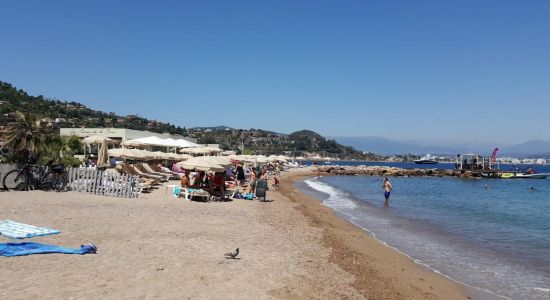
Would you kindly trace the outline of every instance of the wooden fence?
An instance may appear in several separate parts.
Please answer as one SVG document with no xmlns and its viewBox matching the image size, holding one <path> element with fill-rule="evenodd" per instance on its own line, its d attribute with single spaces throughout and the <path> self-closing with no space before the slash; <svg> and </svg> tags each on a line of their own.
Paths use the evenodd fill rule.
<svg viewBox="0 0 550 300">
<path fill-rule="evenodd" d="M 133 198 L 137 198 L 140 192 L 139 181 L 139 177 L 135 175 L 115 174 L 95 169 L 77 168 L 67 168 L 67 179 L 68 181 L 67 188 L 73 191 L 114 197 Z"/>
</svg>

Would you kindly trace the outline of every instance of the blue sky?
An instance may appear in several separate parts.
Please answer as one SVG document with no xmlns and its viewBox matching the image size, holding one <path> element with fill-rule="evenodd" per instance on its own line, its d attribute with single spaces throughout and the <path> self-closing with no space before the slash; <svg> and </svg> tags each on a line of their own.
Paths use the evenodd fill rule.
<svg viewBox="0 0 550 300">
<path fill-rule="evenodd" d="M 516 142 L 534 139 L 550 139 L 548 120 L 550 109 L 550 1 L 534 1 L 147 1 L 10 1 L 2 4 L 0 56 L 0 80 L 9 82 L 36 95 L 81 102 L 93 108 L 124 114 L 137 114 L 187 127 L 225 125 L 240 128 L 262 128 L 286 133 L 306 128 L 331 136 L 383 136 L 388 138 L 445 142 L 450 140 Z"/>
</svg>

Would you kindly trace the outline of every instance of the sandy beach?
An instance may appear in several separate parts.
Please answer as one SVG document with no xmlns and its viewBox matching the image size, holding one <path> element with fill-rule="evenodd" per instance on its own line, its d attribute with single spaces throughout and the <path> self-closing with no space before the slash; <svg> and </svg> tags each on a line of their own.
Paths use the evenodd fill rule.
<svg viewBox="0 0 550 300">
<path fill-rule="evenodd" d="M 457 284 L 416 264 L 407 257 L 385 246 L 360 229 L 341 219 L 318 201 L 300 193 L 293 185 L 293 181 L 312 174 L 307 168 L 289 171 L 282 181 L 281 192 L 269 191 L 267 202 L 241 200 L 207 203 L 191 202 L 166 194 L 163 187 L 134 199 L 111 198 L 72 192 L 59 193 L 35 191 L 29 192 L 0 192 L 0 218 L 62 230 L 61 234 L 35 238 L 26 240 L 76 248 L 85 242 L 98 245 L 98 253 L 84 256 L 55 254 L 8 258 L 0 257 L 0 297 L 4 299 L 28 299 L 32 298 L 65 299 L 98 298 L 121 299 L 150 298 L 207 299 L 466 299 L 467 295 Z M 225 259 L 223 254 L 238 247 L 242 250 L 239 259 Z M 12 241 L 2 237 L 3 242 Z"/>
</svg>

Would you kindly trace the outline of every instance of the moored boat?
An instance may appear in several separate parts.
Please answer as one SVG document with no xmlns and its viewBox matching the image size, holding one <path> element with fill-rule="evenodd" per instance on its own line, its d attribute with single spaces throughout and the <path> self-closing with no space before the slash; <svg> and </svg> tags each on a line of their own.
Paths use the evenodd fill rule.
<svg viewBox="0 0 550 300">
<path fill-rule="evenodd" d="M 517 173 L 510 177 L 511 178 L 516 179 L 514 178 L 529 179 L 545 179 L 550 176 L 550 174 L 548 173 L 534 173 L 530 174 L 526 173 Z"/>
<path fill-rule="evenodd" d="M 417 164 L 438 164 L 438 162 L 432 158 L 430 154 L 427 154 L 427 155 L 417 160 L 415 160 L 413 161 Z"/>
</svg>

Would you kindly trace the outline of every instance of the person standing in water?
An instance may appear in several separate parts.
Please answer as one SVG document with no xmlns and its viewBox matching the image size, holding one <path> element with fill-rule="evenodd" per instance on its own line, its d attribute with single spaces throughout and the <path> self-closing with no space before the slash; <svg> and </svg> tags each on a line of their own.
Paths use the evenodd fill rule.
<svg viewBox="0 0 550 300">
<path fill-rule="evenodd" d="M 389 205 L 390 197 L 391 192 L 393 187 L 387 177 L 384 177 L 383 184 L 384 193 L 385 201 L 385 205 Z"/>
</svg>

